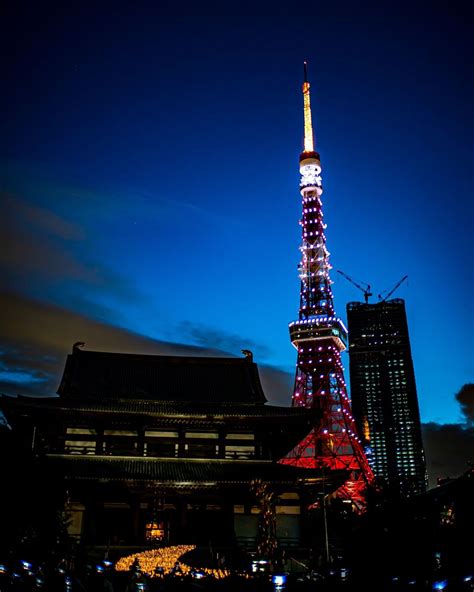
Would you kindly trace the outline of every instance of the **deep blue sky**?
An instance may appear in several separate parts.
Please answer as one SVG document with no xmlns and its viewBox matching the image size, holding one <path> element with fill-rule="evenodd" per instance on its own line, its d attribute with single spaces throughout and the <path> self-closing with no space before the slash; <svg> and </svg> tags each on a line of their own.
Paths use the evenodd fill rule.
<svg viewBox="0 0 474 592">
<path fill-rule="evenodd" d="M 44 365 L 53 355 L 48 340 L 56 332 L 55 354 L 62 353 L 59 369 L 74 340 L 84 340 L 91 349 L 126 349 L 128 343 L 88 331 L 89 321 L 105 329 L 116 327 L 163 342 L 192 345 L 239 355 L 241 346 L 253 349 L 257 363 L 293 373 L 296 357 L 289 341 L 287 323 L 297 317 L 299 298 L 297 271 L 300 244 L 298 174 L 298 156 L 302 146 L 302 60 L 309 60 L 316 142 L 323 166 L 325 220 L 332 265 L 356 279 L 372 284 L 374 294 L 390 289 L 405 273 L 410 277 L 393 295 L 406 300 L 422 420 L 448 424 L 464 420 L 454 396 L 465 383 L 472 382 L 472 167 L 473 147 L 472 24 L 467 16 L 432 6 L 410 12 L 401 9 L 320 11 L 308 6 L 308 15 L 290 16 L 276 9 L 252 16 L 222 15 L 168 15 L 148 3 L 110 3 L 108 7 L 54 9 L 42 3 L 40 9 L 11 9 L 5 18 L 1 146 L 2 235 L 6 244 L 0 263 L 12 319 L 22 330 L 2 333 L 3 390 L 51 393 Z M 363 297 L 349 282 L 333 273 L 337 312 L 345 318 L 345 303 Z M 37 347 L 24 350 L 28 339 Z"/>
</svg>

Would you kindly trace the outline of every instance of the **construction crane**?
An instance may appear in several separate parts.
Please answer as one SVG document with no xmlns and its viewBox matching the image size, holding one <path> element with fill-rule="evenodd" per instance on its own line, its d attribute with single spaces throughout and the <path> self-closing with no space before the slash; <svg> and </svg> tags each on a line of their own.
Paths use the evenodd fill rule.
<svg viewBox="0 0 474 592">
<path fill-rule="evenodd" d="M 368 304 L 368 300 L 370 296 L 372 296 L 371 288 L 370 284 L 366 284 L 365 282 L 361 282 L 366 285 L 366 289 L 353 279 L 343 272 L 339 270 L 335 270 L 344 277 L 364 293 L 364 295 L 365 303 Z"/>
<path fill-rule="evenodd" d="M 385 297 L 382 298 L 382 294 L 387 291 L 386 290 L 380 294 L 378 294 L 378 298 L 380 302 L 383 302 L 387 300 L 393 293 L 408 277 L 408 275 L 406 275 L 400 279 L 388 293 Z"/>
</svg>

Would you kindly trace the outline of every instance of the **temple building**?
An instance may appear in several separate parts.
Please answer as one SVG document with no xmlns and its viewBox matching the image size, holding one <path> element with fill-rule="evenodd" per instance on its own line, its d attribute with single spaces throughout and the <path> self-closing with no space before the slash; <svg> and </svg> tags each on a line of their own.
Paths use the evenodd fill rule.
<svg viewBox="0 0 474 592">
<path fill-rule="evenodd" d="M 262 388 L 257 367 L 249 351 L 244 358 L 181 357 L 88 351 L 76 345 L 67 359 L 57 397 L 2 397 L 2 410 L 9 424 L 26 447 L 33 450 L 54 473 L 64 477 L 69 496 L 70 533 L 86 545 L 132 546 L 155 542 L 254 546 L 260 510 L 252 483 L 259 479 L 267 484 L 274 495 L 278 541 L 281 546 L 309 544 L 312 533 L 310 506 L 345 482 L 347 471 L 332 471 L 329 477 L 319 470 L 289 466 L 278 462 L 304 437 L 319 420 L 320 410 L 301 407 L 288 408 L 269 405 Z"/>
</svg>

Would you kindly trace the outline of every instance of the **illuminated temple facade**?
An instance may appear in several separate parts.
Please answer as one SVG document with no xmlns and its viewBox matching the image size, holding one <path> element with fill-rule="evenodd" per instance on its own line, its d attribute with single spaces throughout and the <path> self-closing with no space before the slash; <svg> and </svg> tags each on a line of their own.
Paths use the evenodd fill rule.
<svg viewBox="0 0 474 592">
<path fill-rule="evenodd" d="M 323 479 L 319 470 L 299 468 L 278 463 L 310 430 L 318 418 L 318 411 L 301 407 L 286 408 L 268 405 L 260 381 L 257 367 L 249 354 L 243 358 L 221 358 L 156 356 L 88 351 L 75 347 L 67 359 L 57 397 L 39 398 L 22 396 L 2 398 L 2 409 L 10 425 L 23 442 L 56 474 L 64 477 L 70 499 L 71 533 L 85 544 L 119 546 L 143 545 L 153 539 L 169 543 L 187 543 L 254 546 L 259 516 L 259 504 L 252 487 L 252 480 L 259 479 L 268 484 L 274 496 L 279 545 L 305 545 L 312 533 L 306 510 L 323 492 L 327 494 L 344 482 L 346 471 L 339 471 Z"/>
</svg>

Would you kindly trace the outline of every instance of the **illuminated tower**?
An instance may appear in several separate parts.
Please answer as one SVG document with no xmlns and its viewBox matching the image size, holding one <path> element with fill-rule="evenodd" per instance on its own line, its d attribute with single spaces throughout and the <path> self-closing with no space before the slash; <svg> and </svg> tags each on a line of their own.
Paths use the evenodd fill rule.
<svg viewBox="0 0 474 592">
<path fill-rule="evenodd" d="M 299 265 L 299 275 L 301 282 L 299 318 L 289 325 L 291 342 L 298 351 L 295 384 L 292 405 L 316 408 L 322 410 L 322 421 L 282 462 L 304 467 L 312 467 L 330 470 L 345 469 L 350 471 L 349 480 L 336 492 L 340 497 L 352 500 L 357 511 L 363 511 L 365 504 L 365 490 L 374 479 L 357 434 L 344 379 L 340 353 L 346 349 L 347 331 L 342 321 L 335 315 L 330 276 L 329 254 L 326 245 L 321 197 L 323 191 L 322 186 L 320 156 L 314 149 L 310 99 L 310 85 L 307 79 L 305 62 L 305 80 L 303 84 L 304 112 L 304 149 L 300 156 L 300 190 L 302 198 L 302 230 L 301 261 Z"/>
</svg>

